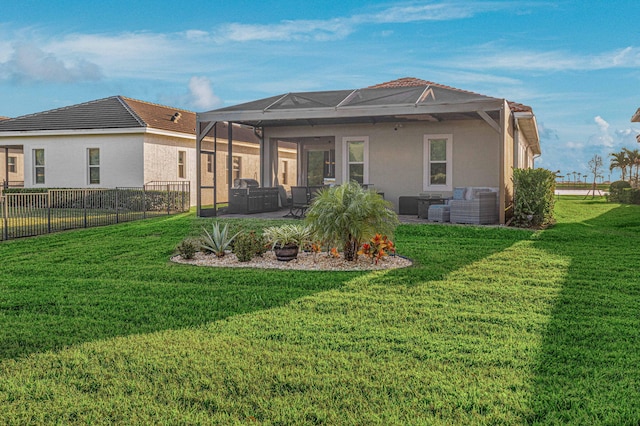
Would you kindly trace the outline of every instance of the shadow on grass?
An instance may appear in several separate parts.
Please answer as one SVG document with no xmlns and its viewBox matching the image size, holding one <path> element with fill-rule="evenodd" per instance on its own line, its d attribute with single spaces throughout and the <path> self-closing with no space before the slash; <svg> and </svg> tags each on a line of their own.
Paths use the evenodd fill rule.
<svg viewBox="0 0 640 426">
<path fill-rule="evenodd" d="M 622 206 L 608 209 L 598 216 L 581 221 L 564 223 L 542 233 L 536 244 L 538 248 L 571 257 L 571 262 L 566 279 L 554 307 L 542 345 L 531 402 L 532 417 L 527 420 L 531 424 L 597 424 L 640 425 L 640 288 L 640 276 L 638 272 L 640 237 L 640 206 Z M 587 203 L 591 208 L 604 208 L 602 201 L 585 200 L 570 208 L 584 208 Z"/>
<path fill-rule="evenodd" d="M 186 215 L 115 226 L 68 232 L 0 244 L 3 261 L 0 267 L 0 360 L 25 356 L 31 353 L 53 350 L 84 342 L 126 335 L 197 326 L 231 316 L 284 305 L 294 299 L 335 288 L 354 277 L 354 273 L 309 273 L 290 271 L 271 271 L 248 269 L 203 268 L 173 264 L 168 261 L 176 245 L 189 230 L 193 217 Z"/>
<path fill-rule="evenodd" d="M 400 269 L 389 271 L 381 279 L 384 285 L 397 285 L 414 286 L 423 284 L 427 281 L 442 280 L 451 273 L 506 249 L 520 241 L 530 239 L 533 234 L 530 230 L 507 228 L 468 226 L 453 226 L 434 224 L 428 225 L 403 225 L 398 228 L 395 236 L 400 254 L 413 260 L 414 266 L 410 268 Z"/>
<path fill-rule="evenodd" d="M 0 267 L 3 282 L 0 287 L 0 359 L 17 358 L 36 352 L 61 349 L 66 346 L 118 336 L 197 326 L 231 316 L 284 305 L 295 299 L 339 287 L 364 272 L 315 272 L 271 270 L 206 268 L 172 264 L 167 261 L 178 242 L 205 222 L 189 214 L 108 227 L 68 232 L 1 244 L 3 262 Z M 388 284 L 416 285 L 428 280 L 440 279 L 455 270 L 506 248 L 531 236 L 531 232 L 507 229 L 453 226 L 405 225 L 398 228 L 397 241 L 403 254 L 413 259 L 416 267 L 389 272 L 384 281 Z M 261 226 L 270 222 L 232 221 L 241 228 Z"/>
</svg>

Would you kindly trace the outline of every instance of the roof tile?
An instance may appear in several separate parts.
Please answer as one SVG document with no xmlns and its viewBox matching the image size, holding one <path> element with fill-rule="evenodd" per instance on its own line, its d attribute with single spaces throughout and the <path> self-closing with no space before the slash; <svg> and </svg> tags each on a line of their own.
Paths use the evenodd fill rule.
<svg viewBox="0 0 640 426">
<path fill-rule="evenodd" d="M 405 77 L 394 80 L 367 87 L 376 89 L 381 88 L 409 87 L 420 86 L 425 86 L 427 85 L 470 94 L 480 95 L 480 94 L 433 82 L 420 79 L 413 77 Z M 513 112 L 532 112 L 532 107 L 519 103 L 507 101 L 510 107 Z"/>
</svg>

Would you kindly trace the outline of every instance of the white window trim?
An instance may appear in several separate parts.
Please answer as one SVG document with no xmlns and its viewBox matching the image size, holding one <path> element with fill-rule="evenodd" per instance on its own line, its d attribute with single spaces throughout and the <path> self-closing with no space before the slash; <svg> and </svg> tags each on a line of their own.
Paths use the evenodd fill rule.
<svg viewBox="0 0 640 426">
<path fill-rule="evenodd" d="M 178 179 L 186 179 L 188 174 L 187 171 L 187 154 L 186 150 L 180 150 L 180 149 L 176 152 L 178 152 L 177 157 L 177 175 Z M 180 158 L 180 153 L 183 153 L 183 161 L 181 165 Z M 182 177 L 180 171 L 180 167 L 182 164 Z"/>
<path fill-rule="evenodd" d="M 47 170 L 46 167 L 47 161 L 46 156 L 47 156 L 45 148 L 32 148 L 32 153 L 31 157 L 32 165 L 32 176 L 33 182 L 32 180 L 34 186 L 45 186 L 47 181 L 46 174 Z M 44 165 L 36 165 L 36 151 L 43 150 L 44 152 Z M 42 167 L 44 170 L 44 183 L 36 183 L 37 177 L 37 173 L 36 171 L 38 167 Z"/>
<path fill-rule="evenodd" d="M 100 159 L 101 149 L 97 147 L 91 147 L 87 149 L 87 181 L 88 185 L 100 185 L 102 176 L 101 175 L 101 163 Z M 93 148 L 98 150 L 98 165 L 91 165 L 90 160 L 90 152 Z M 92 183 L 91 180 L 91 169 L 97 167 L 99 171 L 99 176 L 98 183 Z"/>
<path fill-rule="evenodd" d="M 350 182 L 349 169 L 349 159 L 348 144 L 351 142 L 364 142 L 364 155 L 363 180 L 363 184 L 369 184 L 369 136 L 351 136 L 342 138 L 343 154 L 343 165 L 342 169 L 343 173 L 343 182 Z"/>
<path fill-rule="evenodd" d="M 452 191 L 453 189 L 452 183 L 453 171 L 453 157 L 452 152 L 453 138 L 453 134 L 425 134 L 423 142 L 423 191 Z M 430 185 L 430 140 L 435 139 L 446 139 L 446 156 L 447 160 L 446 163 L 447 169 L 446 184 L 442 185 Z"/>
</svg>

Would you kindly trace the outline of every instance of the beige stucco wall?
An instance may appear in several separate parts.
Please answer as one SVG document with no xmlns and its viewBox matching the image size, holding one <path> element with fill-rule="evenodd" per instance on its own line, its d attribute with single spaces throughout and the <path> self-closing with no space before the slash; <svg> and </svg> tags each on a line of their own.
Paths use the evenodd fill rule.
<svg viewBox="0 0 640 426">
<path fill-rule="evenodd" d="M 424 192 L 423 177 L 424 160 L 423 143 L 425 135 L 438 134 L 451 134 L 453 141 L 452 186 L 471 186 L 498 187 L 500 183 L 499 175 L 500 161 L 500 135 L 484 121 L 479 118 L 478 120 L 408 123 L 404 123 L 396 128 L 394 123 L 389 124 L 333 126 L 265 128 L 265 142 L 272 138 L 290 138 L 306 136 L 335 136 L 336 146 L 336 182 L 343 183 L 343 166 L 344 162 L 342 141 L 344 137 L 357 136 L 369 137 L 369 183 L 374 184 L 376 189 L 384 193 L 387 200 L 391 201 L 397 210 L 398 197 L 406 195 L 417 195 Z"/>
<path fill-rule="evenodd" d="M 141 186 L 143 182 L 143 174 L 140 165 L 142 161 L 142 134 L 102 134 L 98 135 L 84 134 L 76 135 L 55 135 L 27 136 L 16 138 L 3 138 L 2 143 L 7 144 L 22 145 L 24 153 L 24 187 L 107 188 L 131 186 Z M 88 148 L 100 148 L 100 185 L 90 185 L 88 181 Z M 45 185 L 34 184 L 33 150 L 41 148 L 45 150 Z"/>
<path fill-rule="evenodd" d="M 24 179 L 24 157 L 22 149 L 8 148 L 8 156 L 5 148 L 0 147 L 0 181 L 8 180 L 11 182 L 22 182 Z M 15 158 L 15 172 L 9 171 L 7 174 L 7 157 L 11 158 L 11 157 Z"/>
</svg>

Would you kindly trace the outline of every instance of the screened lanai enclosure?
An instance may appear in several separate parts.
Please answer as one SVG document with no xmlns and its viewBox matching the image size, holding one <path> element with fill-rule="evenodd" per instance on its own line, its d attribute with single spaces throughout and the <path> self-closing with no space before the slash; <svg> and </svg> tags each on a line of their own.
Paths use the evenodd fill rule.
<svg viewBox="0 0 640 426">
<path fill-rule="evenodd" d="M 451 194 L 454 186 L 482 186 L 495 188 L 502 207 L 508 202 L 511 168 L 515 166 L 532 166 L 534 155 L 539 154 L 539 145 L 535 118 L 530 107 L 417 79 L 406 78 L 363 89 L 289 93 L 197 114 L 198 188 L 198 215 L 203 216 L 217 215 L 229 208 L 220 194 L 227 192 L 231 201 L 234 189 L 246 178 L 255 180 L 248 183 L 263 189 L 267 198 L 292 186 L 327 186 L 354 180 L 377 190 L 397 208 L 400 197 L 428 193 Z M 244 176 L 234 162 L 234 132 L 251 129 L 255 135 L 260 157 L 257 176 Z M 223 153 L 226 163 L 226 176 L 203 173 L 212 156 L 220 158 Z M 211 141 L 226 137 L 227 153 L 217 152 Z M 228 133 L 220 136 L 217 123 L 233 123 L 225 127 Z M 280 196 L 278 202 L 282 205 L 284 197 Z M 272 208 L 270 201 L 263 208 Z"/>
</svg>

